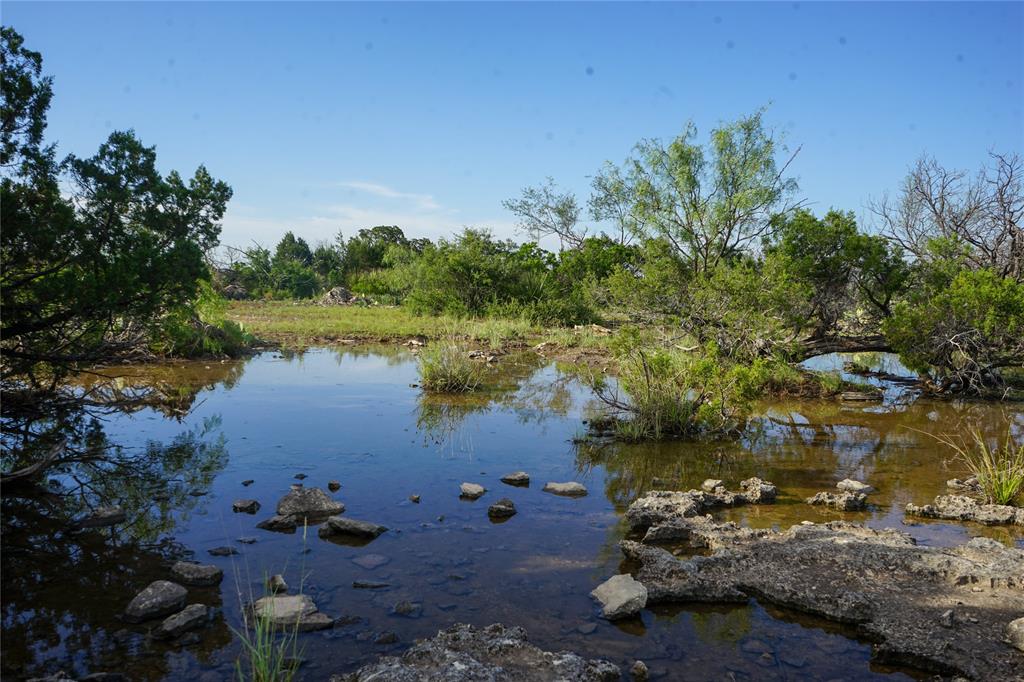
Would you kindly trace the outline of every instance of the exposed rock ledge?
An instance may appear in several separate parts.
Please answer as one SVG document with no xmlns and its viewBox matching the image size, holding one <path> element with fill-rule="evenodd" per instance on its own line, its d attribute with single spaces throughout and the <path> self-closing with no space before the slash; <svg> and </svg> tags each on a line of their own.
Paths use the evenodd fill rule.
<svg viewBox="0 0 1024 682">
<path fill-rule="evenodd" d="M 878 662 L 908 665 L 933 672 L 979 680 L 1023 680 L 1024 655 L 1004 640 L 1010 624 L 1024 612 L 1024 551 L 1008 548 L 991 539 L 977 538 L 954 549 L 918 547 L 908 535 L 893 529 L 878 531 L 843 522 L 801 525 L 784 532 L 744 529 L 732 524 L 715 524 L 710 518 L 668 518 L 648 531 L 676 529 L 676 540 L 687 540 L 698 546 L 719 548 L 714 554 L 682 560 L 663 549 L 627 540 L 619 544 L 625 556 L 641 565 L 635 577 L 648 588 L 648 604 L 669 601 L 743 602 L 750 598 L 854 625 L 861 636 L 873 642 Z"/>
<path fill-rule="evenodd" d="M 1007 505 L 984 504 L 971 497 L 960 495 L 945 495 L 936 497 L 933 503 L 920 506 L 908 504 L 905 510 L 908 515 L 948 520 L 971 521 L 986 525 L 1024 525 L 1024 509 Z"/>
<path fill-rule="evenodd" d="M 617 682 L 622 677 L 619 668 L 608 661 L 596 659 L 588 660 L 569 652 L 546 652 L 528 643 L 526 631 L 521 628 L 494 624 L 479 629 L 467 624 L 458 624 L 437 633 L 433 638 L 420 641 L 400 657 L 385 657 L 349 675 L 333 676 L 330 682 L 408 682 L 414 680 L 436 680 L 444 682 L 463 682 L 467 680 L 482 680 L 501 682 L 572 680 L 582 682 Z"/>
</svg>

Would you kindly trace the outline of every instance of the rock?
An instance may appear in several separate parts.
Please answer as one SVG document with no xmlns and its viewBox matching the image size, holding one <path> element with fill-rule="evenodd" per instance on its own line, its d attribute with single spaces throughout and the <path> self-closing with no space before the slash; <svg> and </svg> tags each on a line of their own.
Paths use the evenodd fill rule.
<svg viewBox="0 0 1024 682">
<path fill-rule="evenodd" d="M 91 513 L 77 520 L 74 524 L 75 527 L 81 529 L 107 527 L 122 523 L 126 521 L 126 514 L 120 506 L 106 506 L 97 508 Z"/>
<path fill-rule="evenodd" d="M 777 496 L 777 489 L 775 485 L 755 477 L 740 482 L 740 487 L 743 492 L 741 495 L 747 504 L 773 504 Z"/>
<path fill-rule="evenodd" d="M 586 496 L 588 492 L 585 486 L 577 482 L 547 482 L 542 491 L 561 496 L 576 497 Z"/>
<path fill-rule="evenodd" d="M 958 495 L 937 496 L 932 504 L 921 506 L 908 504 L 905 510 L 908 515 L 949 520 L 971 521 L 986 525 L 1024 525 L 1024 508 L 1005 505 L 983 504 L 971 497 Z"/>
<path fill-rule="evenodd" d="M 244 536 L 237 538 L 237 542 L 244 544 L 254 544 L 258 541 L 256 537 L 250 536 Z"/>
<path fill-rule="evenodd" d="M 207 606 L 200 604 L 190 604 L 181 611 L 165 619 L 152 634 L 158 639 L 168 639 L 177 637 L 188 631 L 202 626 L 208 622 L 209 616 L 209 610 Z"/>
<path fill-rule="evenodd" d="M 847 492 L 869 494 L 875 492 L 875 488 L 862 482 L 852 479 L 846 478 L 836 484 L 837 489 Z"/>
<path fill-rule="evenodd" d="M 519 682 L 527 680 L 571 680 L 575 682 L 619 682 L 621 671 L 613 663 L 598 659 L 588 660 L 568 652 L 555 653 L 544 651 L 528 643 L 526 631 L 521 628 L 495 624 L 482 628 L 464 624 L 456 624 L 428 639 L 419 641 L 400 657 L 389 656 L 367 665 L 350 675 L 333 677 L 331 682 L 392 682 L 422 680 L 441 682 L 463 682 L 469 680 L 487 680 L 491 682 Z"/>
<path fill-rule="evenodd" d="M 277 626 L 296 627 L 301 631 L 308 631 L 328 628 L 333 625 L 333 619 L 318 611 L 312 599 L 307 594 L 286 596 L 278 595 L 264 597 L 256 601 L 252 606 L 253 612 L 258 616 L 267 618 L 270 623 Z"/>
<path fill-rule="evenodd" d="M 609 620 L 614 620 L 634 616 L 646 606 L 648 594 L 647 590 L 643 585 L 628 574 L 615 575 L 603 583 L 591 592 L 591 596 L 600 602 L 602 609 L 602 615 Z"/>
<path fill-rule="evenodd" d="M 294 478 L 301 481 L 302 480 L 304 480 L 309 477 L 304 473 L 299 473 L 295 475 L 294 474 Z"/>
<path fill-rule="evenodd" d="M 254 479 L 248 479 L 243 481 L 242 480 L 242 485 L 246 487 L 250 486 L 254 483 Z"/>
<path fill-rule="evenodd" d="M 521 471 L 517 471 L 505 475 L 500 478 L 501 482 L 514 486 L 521 487 L 528 487 L 530 483 L 530 476 L 525 472 Z"/>
<path fill-rule="evenodd" d="M 187 591 L 185 587 L 170 581 L 158 580 L 149 585 L 132 599 L 125 611 L 125 619 L 131 622 L 139 622 L 176 613 L 184 608 L 187 597 Z"/>
<path fill-rule="evenodd" d="M 460 497 L 466 499 L 475 500 L 482 496 L 487 491 L 484 487 L 477 484 L 464 482 L 460 486 Z"/>
<path fill-rule="evenodd" d="M 184 585 L 197 586 L 211 586 L 220 584 L 223 578 L 223 571 L 216 566 L 182 561 L 178 561 L 171 568 L 171 572 L 174 578 Z"/>
<path fill-rule="evenodd" d="M 806 499 L 807 504 L 818 506 L 824 506 L 841 511 L 859 511 L 866 509 L 866 495 L 862 493 L 850 492 L 835 493 L 829 492 L 819 492 L 812 497 Z"/>
<path fill-rule="evenodd" d="M 332 499 L 321 488 L 301 488 L 289 492 L 278 502 L 276 510 L 278 515 L 283 516 L 297 517 L 300 522 L 303 517 L 315 519 L 321 519 L 329 516 L 344 513 L 345 505 Z"/>
<path fill-rule="evenodd" d="M 347 305 L 351 304 L 355 297 L 350 291 L 345 288 L 340 286 L 336 286 L 328 290 L 319 298 L 319 305 Z"/>
<path fill-rule="evenodd" d="M 630 669 L 630 673 L 633 679 L 637 682 L 646 682 L 649 677 L 649 673 L 648 668 L 644 662 L 640 660 L 636 660 Z"/>
<path fill-rule="evenodd" d="M 249 499 L 240 499 L 233 502 L 232 507 L 233 512 L 242 513 L 254 514 L 259 510 L 261 505 L 257 500 Z"/>
<path fill-rule="evenodd" d="M 370 539 L 375 538 L 388 530 L 385 526 L 369 522 L 343 517 L 333 516 L 328 518 L 318 531 L 319 536 L 324 538 L 336 535 L 347 535 Z"/>
<path fill-rule="evenodd" d="M 391 614 L 412 618 L 418 618 L 422 613 L 422 604 L 408 601 L 400 601 L 393 606 Z"/>
<path fill-rule="evenodd" d="M 409 501 L 416 504 L 419 504 L 421 499 L 420 495 L 418 495 L 414 494 L 409 496 Z"/>
<path fill-rule="evenodd" d="M 582 634 L 587 635 L 591 634 L 597 630 L 597 624 L 590 622 L 592 623 L 584 623 L 580 625 L 576 628 L 578 632 Z"/>
<path fill-rule="evenodd" d="M 229 546 L 221 546 L 214 548 L 208 550 L 208 553 L 213 556 L 227 556 L 236 555 L 240 553 L 234 548 Z"/>
<path fill-rule="evenodd" d="M 258 523 L 256 527 L 261 529 L 278 532 L 294 533 L 297 527 L 297 523 L 294 517 L 288 516 L 276 515 Z"/>
<path fill-rule="evenodd" d="M 741 482 L 742 492 L 730 492 L 716 485 L 711 492 L 706 490 L 674 491 L 651 491 L 634 501 L 627 510 L 625 518 L 634 533 L 644 531 L 652 527 L 687 518 L 700 516 L 713 509 L 721 507 L 729 507 L 747 504 L 773 504 L 777 495 L 777 489 L 774 484 L 757 478 L 752 478 Z"/>
<path fill-rule="evenodd" d="M 340 482 L 336 480 L 332 480 L 328 482 L 328 490 L 332 492 L 337 492 L 341 487 Z"/>
<path fill-rule="evenodd" d="M 267 588 L 272 594 L 281 593 L 286 593 L 288 590 L 288 586 L 285 580 L 281 574 L 275 574 L 268 579 L 267 584 Z"/>
<path fill-rule="evenodd" d="M 380 554 L 365 554 L 352 559 L 352 562 L 361 567 L 368 570 L 372 570 L 389 563 L 390 559 Z"/>
<path fill-rule="evenodd" d="M 1006 627 L 1006 641 L 1020 651 L 1024 652 L 1024 616 L 1010 622 Z"/>
<path fill-rule="evenodd" d="M 361 580 L 357 580 L 352 582 L 352 587 L 355 589 L 384 589 L 390 587 L 390 584 L 385 582 Z"/>
<path fill-rule="evenodd" d="M 488 516 L 492 518 L 507 518 L 515 515 L 517 511 L 512 501 L 507 498 L 503 498 L 488 507 Z"/>
<path fill-rule="evenodd" d="M 724 488 L 724 484 L 722 480 L 718 479 L 706 479 L 701 485 L 701 490 L 708 492 L 714 492 L 720 487 Z"/>
<path fill-rule="evenodd" d="M 981 489 L 980 483 L 978 482 L 977 477 L 973 475 L 963 480 L 956 478 L 948 480 L 946 484 L 948 488 L 959 492 L 980 493 Z"/>
<path fill-rule="evenodd" d="M 871 390 L 873 391 L 849 391 L 841 392 L 839 396 L 841 401 L 858 402 L 875 402 L 884 400 L 884 394 L 880 391 Z"/>
<path fill-rule="evenodd" d="M 640 565 L 635 577 L 648 588 L 648 604 L 671 602 L 746 602 L 753 597 L 761 602 L 855 626 L 858 637 L 872 641 L 875 660 L 890 665 L 907 665 L 971 679 L 1014 679 L 1024 662 L 1022 654 L 992 635 L 1004 631 L 1013 617 L 1024 612 L 1024 550 L 1007 547 L 991 539 L 977 538 L 954 548 L 917 546 L 911 536 L 892 529 L 876 530 L 842 521 L 804 526 L 799 524 L 786 531 L 764 531 L 723 545 L 712 554 L 681 559 L 666 550 L 626 539 L 619 544 L 627 559 Z M 696 518 L 665 519 L 662 525 L 694 523 Z M 973 592 L 973 588 L 984 585 L 984 592 Z M 713 528 L 706 528 L 705 536 L 714 534 Z"/>
<path fill-rule="evenodd" d="M 377 645 L 388 645 L 397 643 L 399 640 L 397 634 L 391 631 L 386 631 L 377 634 L 372 642 Z"/>
</svg>

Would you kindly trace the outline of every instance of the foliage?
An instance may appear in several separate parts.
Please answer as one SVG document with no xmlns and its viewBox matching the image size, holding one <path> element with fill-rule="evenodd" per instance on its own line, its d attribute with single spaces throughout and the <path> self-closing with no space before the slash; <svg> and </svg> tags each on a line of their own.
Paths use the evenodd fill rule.
<svg viewBox="0 0 1024 682">
<path fill-rule="evenodd" d="M 133 348 L 144 341 L 144 331 L 169 310 L 186 303 L 194 296 L 198 280 L 207 274 L 203 254 L 217 243 L 221 219 L 232 190 L 224 183 L 216 180 L 201 166 L 187 182 L 175 170 L 164 176 L 157 171 L 155 148 L 144 146 L 131 131 L 113 133 L 93 157 L 54 161 L 54 149 L 41 147 L 51 82 L 40 77 L 41 59 L 21 46 L 21 37 L 8 28 L 2 33 L 3 82 L 2 119 L 3 174 L 0 201 L 3 229 L 0 238 L 3 266 L 1 304 L 4 376 L 32 376 L 45 367 L 48 373 L 66 371 L 72 364 L 102 358 L 113 350 Z"/>
<path fill-rule="evenodd" d="M 1024 441 L 1014 436 L 1012 424 L 1008 424 L 1006 434 L 1000 439 L 987 440 L 977 428 L 970 429 L 970 443 L 961 435 L 941 434 L 932 437 L 954 450 L 959 458 L 976 478 L 988 504 L 1011 504 L 1024 489 Z"/>
<path fill-rule="evenodd" d="M 221 356 L 238 357 L 253 343 L 254 339 L 236 322 L 226 319 L 227 302 L 216 293 L 209 282 L 200 279 L 197 298 L 189 304 L 178 306 L 158 321 L 151 335 L 151 349 L 162 355 L 180 357 Z"/>
<path fill-rule="evenodd" d="M 459 393 L 470 392 L 476 389 L 481 379 L 480 364 L 469 358 L 467 349 L 450 339 L 429 344 L 426 348 L 420 351 L 418 359 L 421 386 L 428 391 L 443 393 Z"/>
</svg>

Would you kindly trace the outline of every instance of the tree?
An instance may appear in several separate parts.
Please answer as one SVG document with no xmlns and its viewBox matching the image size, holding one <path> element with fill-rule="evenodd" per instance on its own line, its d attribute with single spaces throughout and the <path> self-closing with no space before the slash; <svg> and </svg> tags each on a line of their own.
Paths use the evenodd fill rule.
<svg viewBox="0 0 1024 682">
<path fill-rule="evenodd" d="M 502 206 L 519 217 L 518 227 L 535 241 L 552 236 L 558 238 L 562 249 L 568 248 L 575 249 L 582 245 L 587 235 L 587 229 L 579 225 L 581 210 L 573 193 L 559 193 L 553 179 L 549 177 L 544 185 L 524 188 L 519 198 L 502 201 Z"/>
<path fill-rule="evenodd" d="M 666 240 L 692 275 L 707 272 L 723 261 L 733 258 L 773 232 L 777 215 L 788 213 L 799 205 L 791 200 L 797 188 L 795 180 L 783 177 L 795 153 L 779 166 L 775 160 L 780 146 L 762 124 L 761 111 L 713 130 L 708 144 L 703 146 L 694 143 L 697 133 L 695 125 L 689 122 L 682 134 L 666 145 L 657 140 L 644 140 L 635 147 L 633 156 L 620 168 L 608 164 L 594 181 L 595 197 L 590 201 L 600 217 L 617 221 L 623 230 L 645 237 L 657 237 Z"/>
<path fill-rule="evenodd" d="M 276 247 L 273 262 L 274 266 L 275 265 L 287 260 L 295 261 L 305 266 L 311 266 L 313 260 L 312 253 L 306 241 L 301 238 L 296 238 L 292 232 L 288 230 Z"/>
<path fill-rule="evenodd" d="M 3 378 L 38 379 L 37 370 L 45 366 L 50 379 L 58 376 L 76 362 L 96 361 L 113 351 L 131 349 L 145 340 L 146 331 L 167 311 L 194 297 L 198 280 L 207 274 L 203 253 L 215 245 L 231 189 L 201 166 L 187 182 L 175 170 L 163 176 L 156 169 L 156 149 L 144 146 L 131 131 L 113 133 L 93 157 L 54 161 L 54 148 L 41 146 L 51 81 L 41 77 L 41 56 L 24 49 L 20 35 L 5 27 L 2 34 L 3 91 L 0 115 L 2 122 L 3 172 L 0 201 L 3 229 L 0 239 L 3 267 L 0 298 Z"/>
<path fill-rule="evenodd" d="M 389 247 L 393 245 L 409 246 L 409 241 L 398 226 L 376 226 L 368 229 L 361 229 L 356 236 L 349 239 L 345 247 L 344 262 L 344 269 L 347 276 L 363 271 L 382 267 L 384 263 L 384 257 Z"/>
</svg>

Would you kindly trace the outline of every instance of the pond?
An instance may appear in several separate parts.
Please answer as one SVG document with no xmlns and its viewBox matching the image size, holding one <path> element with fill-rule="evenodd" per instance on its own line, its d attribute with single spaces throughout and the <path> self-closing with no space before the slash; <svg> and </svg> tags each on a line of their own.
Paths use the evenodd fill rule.
<svg viewBox="0 0 1024 682">
<path fill-rule="evenodd" d="M 65 471 L 50 483 L 75 494 L 27 501 L 4 496 L 3 677 L 25 677 L 49 671 L 119 671 L 131 679 L 212 680 L 233 676 L 243 604 L 262 595 L 265 576 L 281 572 L 294 592 L 300 586 L 326 615 L 346 619 L 333 629 L 300 635 L 302 680 L 323 680 L 404 648 L 453 623 L 522 625 L 539 647 L 610 659 L 626 670 L 638 658 L 664 679 L 916 679 L 927 675 L 872 663 L 870 646 L 841 626 L 758 604 L 658 606 L 615 625 L 601 619 L 588 592 L 621 569 L 622 513 L 632 500 L 649 489 L 698 487 L 705 478 L 720 478 L 733 490 L 741 479 L 758 476 L 780 487 L 777 505 L 737 507 L 719 515 L 757 528 L 842 518 L 903 529 L 924 544 L 955 544 L 979 533 L 1024 547 L 1021 530 L 917 521 L 904 526 L 903 507 L 945 493 L 945 480 L 964 475 L 950 451 L 923 432 L 958 432 L 973 424 L 990 433 L 1016 412 L 1010 405 L 924 401 L 905 386 L 886 384 L 886 402 L 865 405 L 823 401 L 765 402 L 748 434 L 741 441 L 628 445 L 588 439 L 585 422 L 595 409 L 590 392 L 554 364 L 532 353 L 503 356 L 490 371 L 482 393 L 452 399 L 426 395 L 418 388 L 415 356 L 402 348 L 355 346 L 295 353 L 267 352 L 242 362 L 178 364 L 149 368 L 110 368 L 126 391 L 137 385 L 156 387 L 167 402 L 131 412 L 110 414 L 89 433 L 92 440 L 130 458 L 134 466 Z M 220 609 L 218 619 L 191 641 L 169 645 L 149 639 L 146 626 L 126 623 L 120 617 L 131 597 L 153 580 L 168 579 L 172 561 L 188 557 L 223 568 L 226 577 L 218 588 L 190 588 L 190 599 Z M 300 477 L 304 486 L 325 488 L 335 479 L 348 516 L 385 525 L 391 530 L 363 547 L 338 544 L 309 533 L 282 534 L 256 528 Z M 809 507 L 802 499 L 851 476 L 877 487 L 867 512 L 840 513 Z M 114 499 L 129 511 L 128 524 L 109 529 L 69 533 L 64 516 L 100 498 Z M 590 490 L 585 498 L 561 498 L 541 491 L 546 481 L 579 481 Z M 512 498 L 519 513 L 499 524 L 488 519 L 487 506 L 501 497 Z M 488 492 L 475 502 L 459 499 L 460 482 L 481 483 Z M 518 469 L 531 474 L 530 487 L 505 486 L 499 477 Z M 233 500 L 255 498 L 263 506 L 257 514 L 232 513 Z M 403 600 L 420 606 L 405 616 L 393 611 Z M 382 589 L 355 589 L 353 581 L 388 583 Z M 209 556 L 208 549 L 234 546 L 234 556 Z"/>
</svg>

